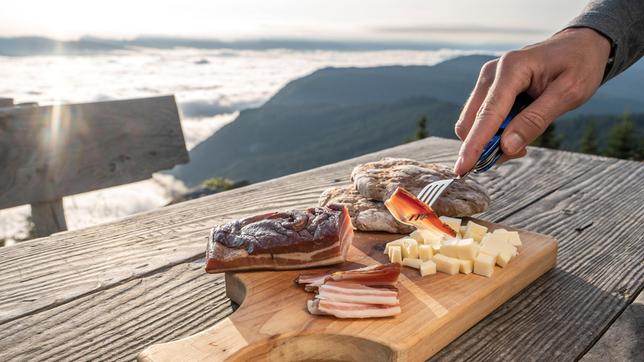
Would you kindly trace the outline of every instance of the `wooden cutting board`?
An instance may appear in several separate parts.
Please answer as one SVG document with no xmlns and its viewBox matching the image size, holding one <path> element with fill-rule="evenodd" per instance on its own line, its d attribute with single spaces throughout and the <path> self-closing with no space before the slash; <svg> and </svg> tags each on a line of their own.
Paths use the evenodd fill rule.
<svg viewBox="0 0 644 362">
<path fill-rule="evenodd" d="M 494 276 L 488 278 L 473 274 L 452 276 L 440 273 L 422 278 L 416 269 L 404 267 L 399 280 L 400 297 L 402 313 L 396 317 L 361 320 L 343 320 L 332 317 L 310 315 L 306 309 L 306 301 L 314 296 L 294 284 L 294 280 L 301 271 L 280 271 L 233 273 L 226 273 L 226 289 L 228 297 L 241 305 L 232 315 L 202 332 L 180 340 L 149 346 L 137 356 L 142 361 L 216 361 L 227 360 L 240 361 L 257 360 L 280 361 L 309 360 L 364 361 L 422 361 L 433 355 L 551 268 L 556 264 L 557 242 L 548 236 L 519 230 L 523 244 L 518 254 L 506 268 L 495 267 Z M 350 269 L 388 261 L 383 252 L 385 242 L 396 239 L 402 236 L 382 233 L 356 233 L 347 262 L 339 266 L 319 269 Z M 514 230 L 508 227 L 477 221 L 493 229 L 499 227 Z"/>
</svg>

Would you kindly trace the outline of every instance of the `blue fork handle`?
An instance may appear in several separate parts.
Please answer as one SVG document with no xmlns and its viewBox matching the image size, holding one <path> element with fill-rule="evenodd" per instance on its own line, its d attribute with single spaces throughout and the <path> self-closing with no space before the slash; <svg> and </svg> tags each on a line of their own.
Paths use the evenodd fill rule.
<svg viewBox="0 0 644 362">
<path fill-rule="evenodd" d="M 496 163 L 503 153 L 500 147 L 501 137 L 505 129 L 510 123 L 514 117 L 530 104 L 532 103 L 533 98 L 524 92 L 517 96 L 512 108 L 495 134 L 485 147 L 473 170 L 476 173 L 481 173 L 486 171 L 496 164 Z"/>
</svg>

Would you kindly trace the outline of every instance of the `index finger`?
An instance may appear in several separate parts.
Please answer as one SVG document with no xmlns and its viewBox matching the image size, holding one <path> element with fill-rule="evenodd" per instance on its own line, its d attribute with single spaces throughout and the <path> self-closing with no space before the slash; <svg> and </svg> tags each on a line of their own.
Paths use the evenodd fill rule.
<svg viewBox="0 0 644 362">
<path fill-rule="evenodd" d="M 500 58 L 497 68 L 495 79 L 486 97 L 477 114 L 475 121 L 460 150 L 458 159 L 454 168 L 454 174 L 463 175 L 474 167 L 485 146 L 497 131 L 504 119 L 510 111 L 517 95 L 527 89 L 530 85 L 531 75 L 529 68 L 520 62 L 512 52 Z"/>
</svg>

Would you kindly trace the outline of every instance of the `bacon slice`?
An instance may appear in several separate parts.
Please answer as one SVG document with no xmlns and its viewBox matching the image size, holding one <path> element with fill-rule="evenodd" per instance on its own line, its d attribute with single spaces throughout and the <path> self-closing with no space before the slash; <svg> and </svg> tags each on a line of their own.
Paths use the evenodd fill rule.
<svg viewBox="0 0 644 362">
<path fill-rule="evenodd" d="M 397 290 L 393 289 L 376 288 L 365 286 L 360 284 L 344 282 L 327 282 L 319 287 L 317 298 L 324 300 L 330 300 L 339 302 L 356 303 L 384 305 L 399 305 L 398 294 Z"/>
<path fill-rule="evenodd" d="M 296 279 L 296 283 L 305 285 L 305 290 L 310 291 L 316 290 L 320 286 L 324 284 L 328 281 L 348 281 L 368 286 L 383 285 L 394 285 L 400 274 L 401 266 L 397 263 L 388 263 L 369 266 L 357 269 L 344 271 L 339 271 L 325 274 L 321 273 L 314 273 L 302 274 Z"/>
<path fill-rule="evenodd" d="M 312 300 L 307 301 L 307 309 L 311 314 L 320 315 L 330 315 L 340 318 L 365 318 L 393 316 L 401 312 L 397 288 L 393 287 L 400 275 L 400 264 L 392 263 L 381 265 L 374 265 L 352 270 L 324 273 L 314 273 L 302 274 L 296 279 L 297 283 L 304 284 L 306 291 L 317 291 L 316 297 Z M 376 285 L 381 287 L 372 287 Z"/>
<path fill-rule="evenodd" d="M 440 220 L 437 214 L 433 211 L 431 207 L 421 201 L 414 195 L 403 188 L 398 187 L 388 200 L 386 200 L 384 204 L 393 216 L 402 223 L 414 226 L 420 229 L 427 229 L 436 230 L 446 234 L 452 237 L 456 237 L 456 232 Z"/>
<path fill-rule="evenodd" d="M 307 308 L 311 314 L 324 315 L 332 315 L 339 318 L 363 318 L 386 317 L 393 316 L 401 313 L 401 309 L 399 303 L 392 305 L 366 304 L 362 303 L 352 303 L 333 301 L 321 299 L 315 299 L 307 302 Z"/>
</svg>

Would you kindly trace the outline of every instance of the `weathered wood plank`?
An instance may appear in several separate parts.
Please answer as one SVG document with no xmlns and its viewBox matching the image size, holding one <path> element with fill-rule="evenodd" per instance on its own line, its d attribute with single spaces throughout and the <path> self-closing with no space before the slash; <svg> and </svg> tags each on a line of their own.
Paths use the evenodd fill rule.
<svg viewBox="0 0 644 362">
<path fill-rule="evenodd" d="M 0 282 L 0 323 L 54 305 L 64 303 L 77 297 L 144 274 L 157 269 L 182 263 L 200 257 L 205 249 L 204 236 L 212 225 L 244 216 L 270 210 L 309 206 L 315 204 L 321 191 L 332 184 L 347 183 L 350 171 L 356 164 L 389 156 L 402 156 L 417 155 L 421 159 L 439 162 L 452 162 L 460 144 L 455 141 L 436 138 L 410 144 L 302 173 L 278 179 L 145 213 L 119 222 L 53 236 L 44 240 L 36 240 L 13 246 L 11 250 L 0 249 L 0 272 L 4 277 Z M 533 186 L 536 181 L 541 187 L 538 170 L 555 166 L 572 177 L 593 167 L 592 162 L 578 162 L 574 154 L 558 153 L 535 149 L 529 157 L 538 157 L 538 162 L 529 158 L 521 161 L 533 163 L 533 167 L 526 168 L 509 165 L 498 170 L 508 176 L 494 181 L 497 188 L 505 180 L 523 180 L 522 187 L 515 187 L 516 193 L 498 188 L 502 192 L 495 204 L 511 203 L 514 208 L 506 208 L 506 214 L 521 208 L 521 200 L 528 191 L 532 198 L 552 192 L 559 184 L 555 182 L 540 190 Z M 147 265 L 143 268 L 137 268 L 143 259 Z M 567 157 L 572 159 L 568 162 L 556 161 Z M 47 268 L 33 268 L 32 265 L 41 265 Z M 576 168 L 581 164 L 585 165 L 585 169 Z"/>
<path fill-rule="evenodd" d="M 606 159 L 604 166 L 557 190 L 536 203 L 507 217 L 504 222 L 523 229 L 533 230 L 553 236 L 559 241 L 558 266 L 462 336 L 436 356 L 434 360 L 519 360 L 523 361 L 562 360 L 574 360 L 582 356 L 613 320 L 635 297 L 644 285 L 644 250 L 641 246 L 644 241 L 644 195 L 641 191 L 644 186 L 644 167 L 641 163 Z"/>
<path fill-rule="evenodd" d="M 619 317 L 610 327 L 597 343 L 585 354 L 581 360 L 583 362 L 607 362 L 636 361 L 641 360 L 644 353 L 644 292 L 640 292 L 637 298 L 624 311 Z"/>
<path fill-rule="evenodd" d="M 153 172 L 170 168 L 179 163 L 187 162 L 188 158 L 174 96 L 55 106 L 5 108 L 0 110 L 0 162 L 2 169 L 0 176 L 0 208 L 4 208 L 59 199 L 64 196 L 90 191 L 149 178 Z"/>
<path fill-rule="evenodd" d="M 202 261 L 184 264 L 116 286 L 106 291 L 95 293 L 54 308 L 44 313 L 40 313 L 2 325 L 0 336 L 0 361 L 42 361 L 46 360 L 71 361 L 110 361 L 134 359 L 136 352 L 157 340 L 171 340 L 185 336 L 205 326 L 209 326 L 232 312 L 230 301 L 226 298 L 223 274 L 213 275 L 203 273 Z"/>
<path fill-rule="evenodd" d="M 31 213 L 32 221 L 34 224 L 34 237 L 41 237 L 50 235 L 54 233 L 67 230 L 67 228 L 62 199 L 61 199 L 51 201 L 31 204 Z"/>
<path fill-rule="evenodd" d="M 205 245 L 204 236 L 212 225 L 244 216 L 270 210 L 309 206 L 315 203 L 321 191 L 328 186 L 347 182 L 352 167 L 361 162 L 378 159 L 384 156 L 399 156 L 417 155 L 422 159 L 441 162 L 448 160 L 453 161 L 459 145 L 455 140 L 432 139 L 410 144 L 302 173 L 262 183 L 135 216 L 120 222 L 62 234 L 13 246 L 11 250 L 0 249 L 0 272 L 4 277 L 0 282 L 0 303 L 4 307 L 0 312 L 0 322 L 68 301 L 85 294 L 156 270 L 202 257 Z M 544 174 L 538 170 L 550 167 L 572 177 L 595 167 L 591 157 L 582 162 L 568 154 L 535 149 L 529 158 L 520 161 L 534 163 L 531 167 L 526 168 L 509 165 L 499 169 L 506 177 L 494 181 L 501 195 L 492 194 L 496 205 L 512 204 L 513 208 L 501 207 L 508 214 L 522 207 L 521 199 L 550 193 L 559 186 L 557 182 L 538 190 L 530 186 Z M 513 192 L 499 187 L 504 180 L 525 180 L 522 187 L 515 187 Z M 143 260 L 147 265 L 143 268 L 137 268 Z M 33 265 L 43 265 L 47 268 L 33 268 Z M 578 165 L 586 165 L 584 169 L 577 169 Z M 110 257 L 96 257 L 99 253 Z"/>
<path fill-rule="evenodd" d="M 204 245 L 202 237 L 210 222 L 270 208 L 308 205 L 316 199 L 320 189 L 336 180 L 344 180 L 353 164 L 385 155 L 405 155 L 412 151 L 417 152 L 427 160 L 429 152 L 444 148 L 448 153 L 434 156 L 438 161 L 452 160 L 458 145 L 453 141 L 430 140 L 312 171 L 264 183 L 151 212 L 108 225 L 66 233 L 49 238 L 58 242 L 34 241 L 20 245 L 10 253 L 0 249 L 0 273 L 15 273 L 9 278 L 0 280 L 0 296 L 21 291 L 20 285 L 31 292 L 21 294 L 17 299 L 5 299 L 10 307 L 29 315 L 13 322 L 1 323 L 2 327 L 17 326 L 7 329 L 7 336 L 27 325 L 33 337 L 18 346 L 18 350 L 45 343 L 47 339 L 38 336 L 39 324 L 33 321 L 51 319 L 69 304 L 85 300 L 72 308 L 78 313 L 97 313 L 114 308 L 123 301 L 112 293 L 118 281 L 129 280 L 126 284 L 132 283 L 154 272 L 156 266 L 180 262 L 181 257 L 190 257 L 190 243 L 195 244 L 194 251 L 201 255 Z M 500 168 L 499 172 L 509 172 L 494 182 L 515 181 L 522 177 L 526 180 L 516 187 L 519 197 L 513 198 L 511 190 L 506 190 L 498 183 L 493 194 L 495 206 L 501 199 L 516 206 L 494 217 L 507 217 L 506 224 L 521 223 L 525 214 L 535 208 L 542 211 L 526 217 L 521 227 L 541 232 L 562 219 L 560 214 L 580 213 L 574 200 L 584 203 L 583 207 L 596 208 L 615 195 L 605 195 L 596 202 L 590 197 L 572 199 L 566 208 L 555 208 L 549 199 L 543 207 L 538 201 L 526 209 L 521 201 L 526 189 L 545 195 L 568 195 L 587 191 L 587 183 L 580 190 L 576 182 L 542 190 L 532 188 L 544 168 L 553 167 L 553 171 L 573 178 L 587 173 L 587 169 L 575 169 L 575 165 L 586 164 L 597 172 L 594 179 L 613 179 L 615 173 L 626 172 L 641 176 L 641 166 L 627 161 L 624 169 L 621 160 L 614 168 L 597 167 L 606 164 L 606 159 L 559 152 L 531 150 L 531 157 Z M 536 324 L 522 340 L 537 339 L 552 332 L 550 320 L 557 319 L 564 308 L 573 309 L 585 301 L 581 291 L 587 283 L 568 271 L 557 271 L 553 282 L 546 276 L 473 329 L 492 337 L 520 322 Z M 639 257 L 621 240 L 623 234 L 615 235 L 610 239 L 601 239 L 621 252 L 615 257 L 608 257 L 598 234 L 591 244 L 588 259 L 577 261 L 582 264 L 597 262 L 618 264 L 616 279 L 642 280 L 641 271 L 631 266 L 633 258 Z M 143 329 L 153 336 L 148 342 L 171 340 L 179 336 L 164 337 L 174 331 L 173 326 L 178 321 L 197 317 L 206 311 L 200 303 L 185 303 L 174 308 L 175 313 L 161 317 L 163 327 Z M 571 244 L 583 247 L 586 234 L 573 231 L 580 220 L 574 219 L 569 228 L 559 228 L 549 233 L 559 239 L 562 249 Z M 188 290 L 180 293 L 168 292 L 165 300 L 149 297 L 140 291 L 140 303 L 166 309 L 167 300 L 182 298 L 189 301 L 199 298 L 199 293 Z M 54 340 L 69 347 L 77 345 L 88 346 L 96 341 L 80 333 L 69 332 Z M 592 338 L 583 334 L 592 326 L 586 325 L 581 336 L 568 330 L 568 335 L 548 347 L 561 353 L 561 341 L 571 339 L 571 343 L 587 344 Z M 593 300 L 594 313 L 605 313 L 621 308 L 610 296 L 601 303 Z M 68 267 L 54 263 L 64 253 L 76 258 L 91 258 L 85 266 L 75 265 Z M 623 222 L 624 212 L 611 203 L 606 210 L 608 224 L 616 218 Z M 459 354 L 467 340 L 460 338 L 443 352 L 451 358 Z M 487 339 L 490 348 L 503 351 L 507 339 Z M 61 330 L 70 331 L 83 322 L 68 313 L 69 320 Z M 140 350 L 113 347 L 119 355 L 132 357 Z M 542 153 L 541 160 L 529 168 L 517 167 L 515 163 L 532 162 L 532 158 Z M 183 240 L 191 223 L 190 218 L 200 224 L 192 227 L 195 240 Z M 209 279 L 200 279 L 189 284 L 196 290 L 209 285 Z M 105 330 L 122 330 L 123 320 L 114 319 Z M 628 185 L 619 183 L 614 191 L 618 196 L 625 186 L 642 189 L 641 182 Z M 57 286 L 50 274 L 61 277 L 68 290 Z M 93 298 L 109 301 L 100 310 L 91 302 Z M 40 262 L 52 267 L 47 272 L 30 267 Z M 134 336 L 121 334 L 122 344 L 135 343 Z M 206 324 L 196 324 L 186 335 L 200 331 Z M 154 250 L 151 257 L 141 254 L 141 247 Z M 100 260 L 94 254 L 100 252 L 110 256 L 110 260 Z M 531 318 L 535 305 L 542 307 L 537 318 Z M 203 274 L 201 269 L 185 271 L 195 277 Z M 530 350 L 532 344 L 512 346 L 523 351 Z M 109 354 L 112 348 L 104 345 L 97 353 Z M 641 201 L 641 196 L 626 195 L 634 202 Z M 130 259 L 124 258 L 126 247 L 134 257 Z M 522 330 L 513 330 L 514 335 L 523 336 Z M 123 239 L 124 235 L 136 235 L 133 239 Z M 174 223 L 183 229 L 175 232 Z M 45 299 L 44 304 L 30 299 Z M 599 319 L 597 325 L 606 324 L 605 320 Z M 527 306 L 533 306 L 525 313 L 521 311 Z M 546 220 L 538 216 L 546 211 Z M 8 345 L 0 341 L 0 350 Z M 165 272 L 160 272 L 157 277 L 164 278 Z M 99 270 L 90 268 L 93 262 Z M 600 270 L 603 263 L 594 268 Z"/>
<path fill-rule="evenodd" d="M 3 107 L 9 107 L 13 106 L 13 99 L 11 98 L 0 98 L 0 108 Z"/>
</svg>

